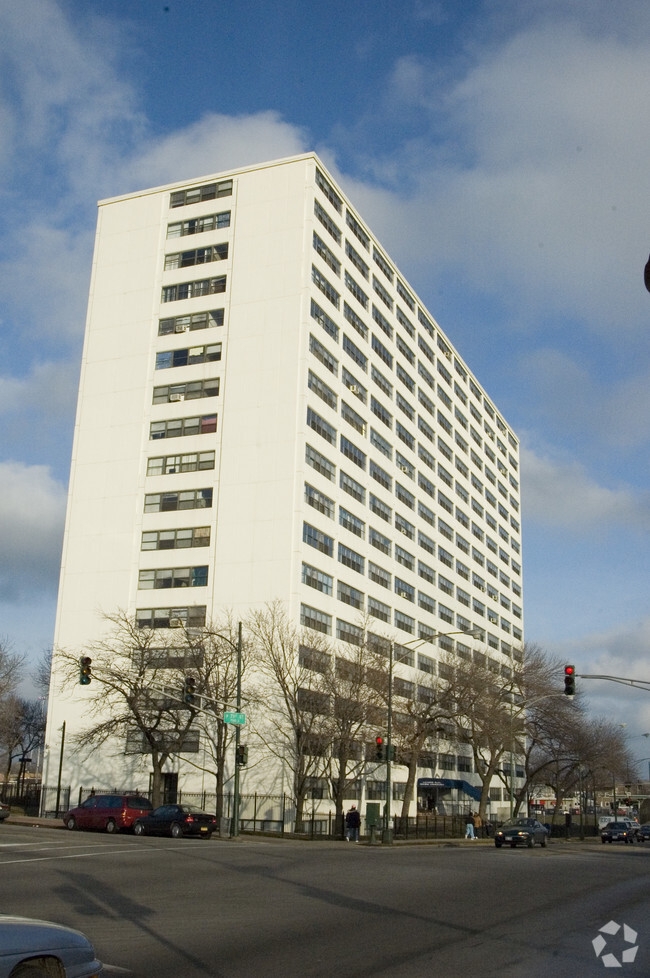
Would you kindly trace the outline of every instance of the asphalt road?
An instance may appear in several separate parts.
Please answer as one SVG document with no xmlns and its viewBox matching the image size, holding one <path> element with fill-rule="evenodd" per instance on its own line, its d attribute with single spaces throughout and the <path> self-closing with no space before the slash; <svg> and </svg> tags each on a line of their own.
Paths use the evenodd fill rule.
<svg viewBox="0 0 650 978">
<path fill-rule="evenodd" d="M 597 958 L 591 942 L 611 919 L 638 932 L 636 960 L 615 971 L 622 975 L 650 975 L 650 844 L 627 846 L 556 842 L 545 849 L 496 849 L 492 844 L 381 846 L 244 838 L 240 841 L 151 839 L 5 825 L 0 826 L 0 911 L 53 920 L 81 929 L 92 939 L 108 973 L 147 978 L 402 978 L 463 974 L 479 978 L 575 978 L 603 974 L 603 955 L 613 953 L 621 961 L 623 931 L 605 937 L 608 945 Z"/>
</svg>

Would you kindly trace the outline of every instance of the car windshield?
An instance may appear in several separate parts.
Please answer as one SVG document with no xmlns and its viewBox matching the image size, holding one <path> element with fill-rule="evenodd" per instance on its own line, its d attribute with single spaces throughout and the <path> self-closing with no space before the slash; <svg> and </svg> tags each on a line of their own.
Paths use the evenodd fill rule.
<svg viewBox="0 0 650 978">
<path fill-rule="evenodd" d="M 525 818 L 520 818 L 509 820 L 505 825 L 505 827 L 529 827 L 534 825 L 534 820 Z"/>
</svg>

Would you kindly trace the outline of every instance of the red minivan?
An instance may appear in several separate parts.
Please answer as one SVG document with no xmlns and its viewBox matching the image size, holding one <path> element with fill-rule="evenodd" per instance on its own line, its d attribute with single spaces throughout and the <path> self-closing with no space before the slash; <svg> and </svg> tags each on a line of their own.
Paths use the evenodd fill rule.
<svg viewBox="0 0 650 978">
<path fill-rule="evenodd" d="M 69 830 L 82 829 L 95 829 L 113 833 L 123 829 L 131 829 L 134 821 L 139 817 L 147 814 L 152 811 L 153 807 L 150 801 L 142 796 L 134 795 L 96 794 L 88 797 L 81 805 L 66 812 L 63 819 L 65 825 Z"/>
</svg>

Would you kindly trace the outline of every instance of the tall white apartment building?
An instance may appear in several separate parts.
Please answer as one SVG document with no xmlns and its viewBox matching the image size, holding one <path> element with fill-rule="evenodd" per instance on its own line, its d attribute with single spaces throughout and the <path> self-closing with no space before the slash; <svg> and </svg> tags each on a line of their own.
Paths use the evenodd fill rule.
<svg viewBox="0 0 650 978">
<path fill-rule="evenodd" d="M 402 646 L 443 633 L 481 628 L 480 642 L 454 634 L 438 645 L 506 662 L 523 642 L 518 440 L 476 378 L 320 160 L 312 153 L 100 201 L 75 435 L 54 647 L 82 650 L 106 628 L 100 614 L 125 609 L 144 626 L 200 625 L 225 608 L 243 616 L 252 608 L 280 598 L 296 621 L 342 641 L 358 642 L 362 614 Z M 55 662 L 48 726 L 52 784 L 62 722 L 69 738 L 82 723 L 83 697 L 58 694 Z M 90 758 L 65 756 L 63 784 L 120 785 L 120 761 L 97 752 Z M 405 676 L 436 672 L 436 646 L 427 643 L 411 654 Z M 471 780 L 462 759 L 452 755 L 438 764 L 439 775 Z"/>
</svg>

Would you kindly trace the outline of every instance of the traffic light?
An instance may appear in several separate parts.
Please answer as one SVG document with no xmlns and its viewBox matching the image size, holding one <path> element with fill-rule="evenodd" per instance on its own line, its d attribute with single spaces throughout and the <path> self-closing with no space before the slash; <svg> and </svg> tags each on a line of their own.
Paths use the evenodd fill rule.
<svg viewBox="0 0 650 978">
<path fill-rule="evenodd" d="M 247 745 L 239 744 L 236 748 L 236 761 L 237 765 L 241 766 L 245 766 L 247 764 L 248 756 L 248 750 Z"/>
<path fill-rule="evenodd" d="M 187 675 L 184 680 L 184 692 L 183 694 L 184 702 L 192 706 L 196 701 L 196 679 L 192 676 Z"/>
<path fill-rule="evenodd" d="M 565 695 L 571 696 L 575 695 L 576 690 L 575 681 L 575 667 L 572 665 L 566 665 L 564 668 L 564 691 Z"/>
<path fill-rule="evenodd" d="M 79 665 L 80 669 L 79 676 L 79 685 L 86 685 L 90 684 L 92 679 L 91 668 L 92 659 L 86 655 L 79 658 Z"/>
<path fill-rule="evenodd" d="M 381 761 L 385 760 L 385 751 L 384 744 L 382 736 L 376 736 L 376 748 L 375 757 L 376 761 Z"/>
</svg>

